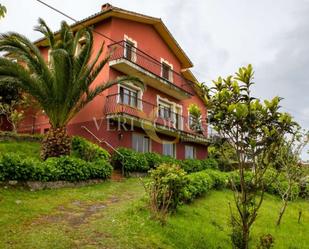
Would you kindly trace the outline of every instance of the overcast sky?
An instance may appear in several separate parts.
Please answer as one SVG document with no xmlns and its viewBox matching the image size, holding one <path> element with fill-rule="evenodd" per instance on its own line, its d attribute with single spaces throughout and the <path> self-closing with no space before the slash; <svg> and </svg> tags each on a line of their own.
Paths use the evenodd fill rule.
<svg viewBox="0 0 309 249">
<path fill-rule="evenodd" d="M 194 63 L 194 68 L 192 69 L 199 81 L 208 83 L 219 76 L 226 76 L 236 71 L 238 67 L 251 63 L 255 69 L 255 94 L 262 99 L 269 98 L 277 95 L 284 98 L 282 105 L 285 111 L 289 111 L 304 128 L 309 129 L 309 0 L 192 0 L 188 1 L 182 0 L 174 0 L 170 1 L 162 0 L 111 0 L 108 2 L 115 6 L 153 16 L 162 18 L 176 39 Z M 34 0 L 0 0 L 7 8 L 7 16 L 0 20 L 0 32 L 13 31 L 19 32 L 34 40 L 40 36 L 32 30 L 37 21 L 38 17 L 43 17 L 53 29 L 58 29 L 60 21 L 66 19 Z M 64 0 L 44 0 L 44 1 L 77 19 L 82 19 L 100 10 L 100 6 L 106 1 L 91 0 L 85 1 Z"/>
</svg>

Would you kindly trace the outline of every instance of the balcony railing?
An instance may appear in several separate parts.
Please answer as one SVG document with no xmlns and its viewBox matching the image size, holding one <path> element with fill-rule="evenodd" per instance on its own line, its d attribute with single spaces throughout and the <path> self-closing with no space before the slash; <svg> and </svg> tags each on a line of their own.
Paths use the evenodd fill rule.
<svg viewBox="0 0 309 249">
<path fill-rule="evenodd" d="M 134 64 L 151 73 L 169 85 L 190 95 L 195 95 L 192 87 L 194 83 L 186 79 L 180 74 L 169 68 L 168 77 L 163 77 L 164 74 L 162 70 L 162 63 L 156 59 L 152 57 L 143 51 L 133 46 L 129 43 L 125 41 L 120 41 L 109 45 L 109 50 L 112 52 L 110 60 L 113 61 L 113 60 L 124 59 Z"/>
<path fill-rule="evenodd" d="M 150 124 L 155 127 L 162 127 L 169 130 L 174 131 L 179 131 L 189 133 L 195 135 L 207 136 L 207 127 L 205 122 L 201 121 L 201 123 L 194 127 L 200 127 L 200 129 L 196 130 L 192 128 L 192 123 L 190 122 L 188 117 L 184 116 L 172 111 L 169 111 L 169 117 L 160 117 L 159 112 L 159 108 L 158 106 L 138 98 L 133 101 L 127 95 L 127 99 L 121 94 L 114 94 L 106 97 L 106 101 L 104 109 L 104 114 L 108 116 L 117 115 L 132 117 L 139 119 L 142 124 L 146 128 Z"/>
</svg>

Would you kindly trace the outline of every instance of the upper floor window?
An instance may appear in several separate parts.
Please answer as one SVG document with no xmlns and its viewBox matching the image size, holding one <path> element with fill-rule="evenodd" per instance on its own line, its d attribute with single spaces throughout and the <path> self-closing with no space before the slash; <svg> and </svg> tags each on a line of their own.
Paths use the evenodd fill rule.
<svg viewBox="0 0 309 249">
<path fill-rule="evenodd" d="M 159 117 L 163 118 L 164 119 L 170 119 L 172 116 L 172 105 L 168 103 L 161 101 L 159 101 L 158 107 L 158 111 Z"/>
<path fill-rule="evenodd" d="M 163 78 L 172 82 L 173 80 L 173 68 L 172 64 L 171 64 L 166 61 L 162 59 L 161 60 L 161 74 L 162 78 Z"/>
<path fill-rule="evenodd" d="M 133 62 L 136 62 L 136 52 L 137 42 L 125 35 L 124 42 L 124 57 L 129 60 Z"/>
<path fill-rule="evenodd" d="M 138 92 L 137 90 L 122 86 L 120 86 L 120 93 L 119 91 L 120 99 L 120 103 L 127 105 L 129 105 L 133 107 L 138 107 Z"/>
</svg>

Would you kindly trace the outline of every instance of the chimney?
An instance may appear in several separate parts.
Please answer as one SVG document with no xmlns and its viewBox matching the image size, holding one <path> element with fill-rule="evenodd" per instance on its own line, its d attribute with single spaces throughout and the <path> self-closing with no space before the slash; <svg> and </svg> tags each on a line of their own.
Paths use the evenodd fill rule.
<svg viewBox="0 0 309 249">
<path fill-rule="evenodd" d="M 103 4 L 101 7 L 101 11 L 106 11 L 112 8 L 113 6 L 111 4 L 107 3 Z"/>
</svg>

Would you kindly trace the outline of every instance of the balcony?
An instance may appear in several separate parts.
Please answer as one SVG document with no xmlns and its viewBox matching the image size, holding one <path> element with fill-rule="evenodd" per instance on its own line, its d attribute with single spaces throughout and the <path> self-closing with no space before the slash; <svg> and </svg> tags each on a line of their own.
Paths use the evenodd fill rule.
<svg viewBox="0 0 309 249">
<path fill-rule="evenodd" d="M 128 97 L 125 102 L 122 94 L 114 94 L 106 97 L 106 101 L 104 109 L 104 113 L 107 118 L 113 119 L 136 126 L 141 127 L 145 130 L 157 131 L 164 134 L 173 136 L 180 135 L 183 140 L 195 142 L 206 143 L 208 142 L 207 135 L 207 126 L 203 121 L 200 125 L 201 129 L 199 130 L 194 130 L 190 124 L 188 117 L 183 116 L 177 113 L 170 111 L 168 116 L 170 118 L 164 118 L 159 116 L 159 110 L 158 106 L 148 102 L 141 99 L 135 99 L 133 100 Z"/>
<path fill-rule="evenodd" d="M 111 52 L 111 56 L 109 66 L 125 74 L 130 75 L 134 75 L 140 78 L 147 84 L 155 88 L 180 100 L 183 100 L 195 94 L 192 87 L 193 83 L 185 78 L 181 75 L 169 68 L 167 74 L 162 71 L 165 65 L 160 62 L 132 45 L 128 42 L 124 41 L 122 41 L 109 45 L 109 51 Z"/>
</svg>

